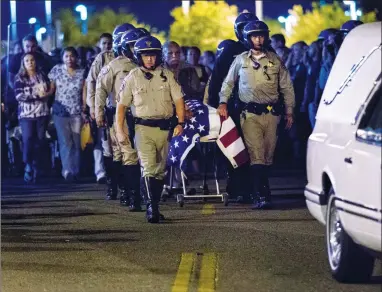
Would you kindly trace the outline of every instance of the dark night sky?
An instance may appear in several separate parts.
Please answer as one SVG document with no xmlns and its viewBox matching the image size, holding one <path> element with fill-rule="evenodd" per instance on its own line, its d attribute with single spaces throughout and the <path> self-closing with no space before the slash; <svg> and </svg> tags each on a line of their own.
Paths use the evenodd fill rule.
<svg viewBox="0 0 382 292">
<path fill-rule="evenodd" d="M 170 15 L 170 10 L 177 6 L 181 6 L 181 1 L 173 0 L 143 0 L 119 1 L 115 0 L 107 1 L 71 1 L 73 0 L 57 1 L 52 0 L 52 10 L 53 12 L 62 8 L 73 8 L 79 4 L 83 4 L 96 10 L 101 10 L 107 7 L 117 10 L 122 7 L 126 10 L 136 15 L 139 21 L 149 24 L 161 30 L 167 31 L 173 19 Z M 17 18 L 18 22 L 27 22 L 30 17 L 35 17 L 39 19 L 41 23 L 45 24 L 45 8 L 44 1 L 20 0 L 17 3 Z M 288 11 L 295 4 L 301 4 L 306 8 L 311 7 L 311 1 L 298 0 L 290 1 L 291 0 L 276 1 L 268 0 L 263 2 L 263 7 L 264 15 L 269 17 L 276 18 L 281 15 L 286 15 Z M 1 39 L 7 39 L 7 26 L 10 21 L 10 6 L 9 1 L 1 0 Z M 240 11 L 247 9 L 252 12 L 255 12 L 255 1 L 243 0 L 238 1 L 228 0 L 228 4 L 234 4 L 238 6 Z M 19 36 L 28 33 L 28 28 L 18 28 L 19 32 Z"/>
</svg>

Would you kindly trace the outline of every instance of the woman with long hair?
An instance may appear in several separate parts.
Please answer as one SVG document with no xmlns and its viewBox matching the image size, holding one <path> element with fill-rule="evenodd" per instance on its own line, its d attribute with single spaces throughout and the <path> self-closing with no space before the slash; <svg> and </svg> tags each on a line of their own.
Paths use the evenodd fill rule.
<svg viewBox="0 0 382 292">
<path fill-rule="evenodd" d="M 48 98 L 51 96 L 50 83 L 47 77 L 37 65 L 35 53 L 30 52 L 23 55 L 19 72 L 15 77 L 14 85 L 15 91 L 15 97 L 18 102 L 18 116 L 22 132 L 23 148 L 23 158 L 25 165 L 25 169 L 24 180 L 27 182 L 36 181 L 41 170 L 42 152 L 46 129 L 49 118 Z"/>
<path fill-rule="evenodd" d="M 55 93 L 55 99 L 53 103 L 52 114 L 58 137 L 59 147 L 62 166 L 62 176 L 69 181 L 76 180 L 80 170 L 81 142 L 80 133 L 82 124 L 83 114 L 86 109 L 86 105 L 84 101 L 84 70 L 78 66 L 78 54 L 74 47 L 68 47 L 63 49 L 61 56 L 63 64 L 55 65 L 48 75 L 52 85 L 52 89 Z"/>
</svg>

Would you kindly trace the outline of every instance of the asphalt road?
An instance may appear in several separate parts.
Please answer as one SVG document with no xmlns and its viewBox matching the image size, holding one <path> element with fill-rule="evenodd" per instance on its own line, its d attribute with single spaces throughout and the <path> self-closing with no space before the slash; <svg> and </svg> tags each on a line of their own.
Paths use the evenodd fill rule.
<svg viewBox="0 0 382 292">
<path fill-rule="evenodd" d="M 172 199 L 161 204 L 161 211 L 167 219 L 159 225 L 151 225 L 145 222 L 144 213 L 130 213 L 116 201 L 104 201 L 103 186 L 86 182 L 75 186 L 48 180 L 44 185 L 25 187 L 20 179 L 3 180 L 1 215 L 1 259 L 2 267 L 1 292 L 12 292 L 110 291 L 155 292 L 197 292 L 304 291 L 345 291 L 350 292 L 381 291 L 382 276 L 380 260 L 376 264 L 375 275 L 370 283 L 353 285 L 339 284 L 332 279 L 328 271 L 324 240 L 324 228 L 309 214 L 302 196 L 304 180 L 296 174 L 290 177 L 272 178 L 275 209 L 268 211 L 252 211 L 249 205 L 231 204 L 226 208 L 219 200 L 201 201 L 186 201 L 182 209 Z"/>
</svg>

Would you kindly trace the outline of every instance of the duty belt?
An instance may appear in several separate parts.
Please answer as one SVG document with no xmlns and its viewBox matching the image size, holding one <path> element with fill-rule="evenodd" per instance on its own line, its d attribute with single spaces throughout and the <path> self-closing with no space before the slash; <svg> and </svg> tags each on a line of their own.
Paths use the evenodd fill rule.
<svg viewBox="0 0 382 292">
<path fill-rule="evenodd" d="M 270 113 L 273 115 L 277 115 L 277 116 L 281 114 L 281 107 L 280 103 L 270 104 L 263 104 L 252 102 L 248 103 L 245 103 L 243 109 L 241 110 L 246 111 L 258 115 L 264 114 L 263 113 L 267 114 Z"/>
<path fill-rule="evenodd" d="M 152 127 L 158 127 L 162 130 L 170 130 L 171 124 L 171 119 L 144 119 L 135 117 L 134 120 L 135 124 L 137 124 Z"/>
</svg>

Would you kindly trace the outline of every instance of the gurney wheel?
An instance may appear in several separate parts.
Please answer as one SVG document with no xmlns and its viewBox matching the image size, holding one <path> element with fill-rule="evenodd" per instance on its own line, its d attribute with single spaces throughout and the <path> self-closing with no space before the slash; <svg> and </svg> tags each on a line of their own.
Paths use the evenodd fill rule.
<svg viewBox="0 0 382 292">
<path fill-rule="evenodd" d="M 168 195 L 168 191 L 165 189 L 163 189 L 161 194 L 161 198 L 162 202 L 166 202 Z"/>
<path fill-rule="evenodd" d="M 229 197 L 227 193 L 223 194 L 223 200 L 224 206 L 228 206 L 229 202 Z"/>
<path fill-rule="evenodd" d="M 180 207 L 183 207 L 184 205 L 184 199 L 183 195 L 177 195 L 177 201 Z"/>
</svg>

